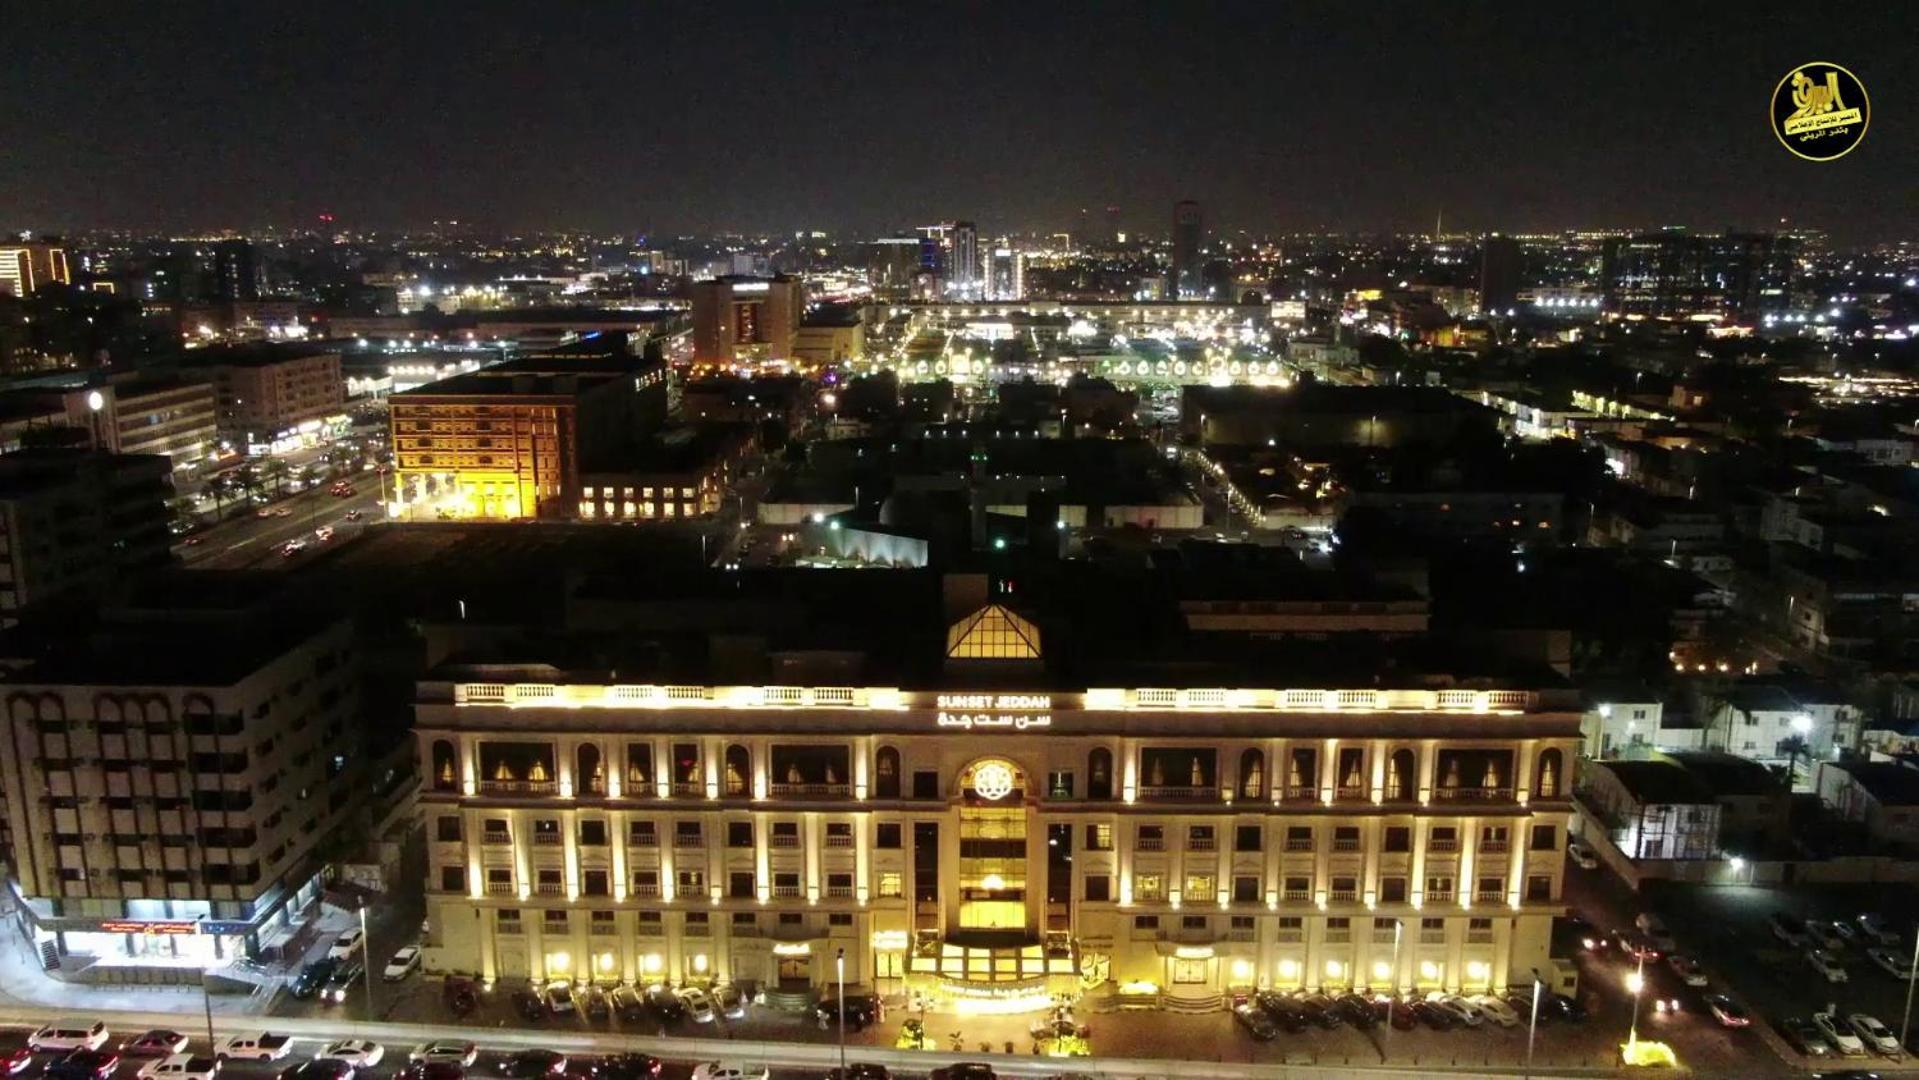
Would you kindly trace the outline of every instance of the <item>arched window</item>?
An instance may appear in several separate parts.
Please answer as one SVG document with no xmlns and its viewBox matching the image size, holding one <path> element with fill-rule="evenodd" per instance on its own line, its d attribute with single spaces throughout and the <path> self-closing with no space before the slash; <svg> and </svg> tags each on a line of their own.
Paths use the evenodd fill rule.
<svg viewBox="0 0 1919 1080">
<path fill-rule="evenodd" d="M 1241 798 L 1258 799 L 1263 794 L 1265 782 L 1264 754 L 1256 748 L 1249 748 L 1242 753 L 1239 769 L 1239 786 Z"/>
<path fill-rule="evenodd" d="M 601 750 L 595 743 L 583 743 L 576 749 L 576 768 L 574 782 L 576 790 L 590 795 L 604 795 L 608 789 Z"/>
<path fill-rule="evenodd" d="M 900 797 L 900 757 L 896 748 L 884 746 L 877 751 L 875 759 L 874 787 L 875 797 L 885 799 Z"/>
<path fill-rule="evenodd" d="M 1540 754 L 1536 775 L 1534 795 L 1539 798 L 1557 798 L 1563 781 L 1563 760 L 1561 751 L 1556 748 L 1548 748 Z"/>
<path fill-rule="evenodd" d="M 1087 791 L 1088 797 L 1092 799 L 1111 799 L 1113 795 L 1113 756 L 1110 750 L 1104 747 L 1098 747 L 1089 752 Z"/>
<path fill-rule="evenodd" d="M 1386 797 L 1394 801 L 1409 802 L 1414 800 L 1417 782 L 1416 758 L 1412 749 L 1403 748 L 1393 751 L 1388 760 L 1385 783 Z"/>
<path fill-rule="evenodd" d="M 453 791 L 458 789 L 459 783 L 457 756 L 453 743 L 448 740 L 437 740 L 432 746 L 432 774 L 431 781 L 435 790 L 444 791 Z"/>
<path fill-rule="evenodd" d="M 728 796 L 743 796 L 751 791 L 751 763 L 749 750 L 739 744 L 730 744 L 725 752 L 724 761 L 723 792 Z"/>
</svg>

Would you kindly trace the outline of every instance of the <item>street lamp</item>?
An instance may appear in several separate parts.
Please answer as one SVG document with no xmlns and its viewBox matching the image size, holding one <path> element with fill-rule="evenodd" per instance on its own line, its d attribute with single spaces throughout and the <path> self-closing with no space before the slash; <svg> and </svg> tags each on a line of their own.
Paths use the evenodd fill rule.
<svg viewBox="0 0 1919 1080">
<path fill-rule="evenodd" d="M 1644 951 L 1640 950 L 1637 970 L 1627 978 L 1626 985 L 1634 1000 L 1631 1024 L 1629 1031 L 1628 1052 L 1630 1057 L 1631 1048 L 1636 1046 L 1636 1031 L 1640 1008 L 1641 995 L 1645 985 L 1643 976 L 1644 960 Z"/>
<path fill-rule="evenodd" d="M 213 1052 L 214 1036 L 213 1021 L 210 1000 L 210 992 L 207 982 L 207 971 L 203 966 L 201 979 L 203 1002 L 209 1048 L 209 1052 Z M 201 923 L 199 928 L 202 934 L 206 933 L 204 924 L 208 916 L 202 914 L 196 921 Z"/>
<path fill-rule="evenodd" d="M 845 1010 L 846 1006 L 844 977 L 845 971 L 845 952 L 843 946 L 836 952 L 836 976 L 838 987 L 838 1003 L 839 1022 L 838 1031 L 840 1064 L 839 1077 L 844 1080 L 846 1074 L 845 1041 Z"/>
<path fill-rule="evenodd" d="M 366 907 L 364 901 L 359 905 L 358 912 L 360 927 L 360 941 L 368 1020 L 372 1021 L 378 1019 L 374 1009 L 373 988 L 371 978 L 371 958 L 370 943 L 367 936 Z"/>
<path fill-rule="evenodd" d="M 1914 995 L 1915 981 L 1919 979 L 1919 938 L 1916 938 L 1912 965 L 1908 975 L 1908 991 L 1902 1024 L 1900 1042 L 1901 1047 L 1907 1046 L 1907 1037 L 1909 1032 Z"/>
<path fill-rule="evenodd" d="M 1398 975 L 1400 968 L 1400 949 L 1404 926 L 1404 919 L 1395 918 L 1394 925 L 1392 975 L 1388 990 L 1388 1008 L 1386 1018 L 1386 1034 L 1392 1030 L 1392 1014 L 1398 990 Z"/>
<path fill-rule="evenodd" d="M 1532 968 L 1533 986 L 1528 1035 L 1526 1066 L 1523 1076 L 1529 1080 L 1533 1062 L 1535 1037 L 1543 986 L 1538 970 Z"/>
</svg>

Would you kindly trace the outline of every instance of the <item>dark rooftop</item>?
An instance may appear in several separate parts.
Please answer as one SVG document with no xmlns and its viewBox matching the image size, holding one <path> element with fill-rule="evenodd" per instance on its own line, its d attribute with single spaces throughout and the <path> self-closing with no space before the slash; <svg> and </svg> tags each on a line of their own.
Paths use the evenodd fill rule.
<svg viewBox="0 0 1919 1080">
<path fill-rule="evenodd" d="M 1610 771 L 1618 778 L 1622 785 L 1639 803 L 1649 805 L 1699 805 L 1713 803 L 1714 792 L 1681 765 L 1667 760 L 1645 760 L 1641 761 L 1601 761 L 1589 763 L 1591 768 Z"/>
</svg>

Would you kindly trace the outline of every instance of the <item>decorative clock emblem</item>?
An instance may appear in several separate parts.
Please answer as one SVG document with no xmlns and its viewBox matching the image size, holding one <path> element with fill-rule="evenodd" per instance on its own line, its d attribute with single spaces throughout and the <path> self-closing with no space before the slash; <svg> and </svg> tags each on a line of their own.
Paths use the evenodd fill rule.
<svg viewBox="0 0 1919 1080">
<path fill-rule="evenodd" d="M 997 801 L 1009 795 L 1014 790 L 1015 780 L 1013 769 L 1006 762 L 990 761 L 978 765 L 974 771 L 972 787 L 976 795 L 988 801 Z"/>
</svg>

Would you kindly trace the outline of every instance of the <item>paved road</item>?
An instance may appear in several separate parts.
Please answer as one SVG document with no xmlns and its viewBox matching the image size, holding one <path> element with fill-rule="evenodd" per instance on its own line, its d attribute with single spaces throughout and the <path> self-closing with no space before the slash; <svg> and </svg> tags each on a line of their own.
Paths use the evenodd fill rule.
<svg viewBox="0 0 1919 1080">
<path fill-rule="evenodd" d="M 313 540 L 315 528 L 331 525 L 339 535 L 334 542 L 380 518 L 378 476 L 369 472 L 358 482 L 353 497 L 333 497 L 324 487 L 296 494 L 265 507 L 272 516 L 261 518 L 255 512 L 234 517 L 191 536 L 195 543 L 179 543 L 174 549 L 187 567 L 195 569 L 240 569 L 281 564 L 277 548 L 294 537 Z M 347 521 L 344 515 L 353 510 L 361 511 L 364 520 L 358 525 Z"/>
</svg>

